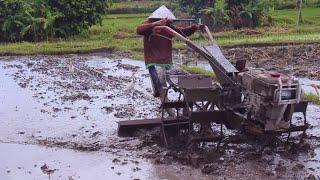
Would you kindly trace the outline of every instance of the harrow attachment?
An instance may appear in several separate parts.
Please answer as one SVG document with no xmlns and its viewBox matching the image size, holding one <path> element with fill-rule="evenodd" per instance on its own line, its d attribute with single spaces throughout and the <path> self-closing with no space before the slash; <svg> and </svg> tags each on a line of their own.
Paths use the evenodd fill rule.
<svg viewBox="0 0 320 180">
<path fill-rule="evenodd" d="M 268 71 L 258 68 L 245 68 L 245 61 L 237 62 L 235 66 L 228 60 L 224 56 L 212 36 L 207 27 L 205 32 L 210 43 L 208 46 L 201 46 L 180 35 L 169 27 L 164 26 L 153 29 L 155 33 L 163 31 L 184 42 L 191 48 L 207 60 L 216 75 L 218 82 L 214 82 L 211 77 L 203 75 L 179 74 L 181 75 L 167 74 L 165 80 L 168 85 L 164 90 L 164 94 L 161 101 L 161 117 L 157 119 L 120 121 L 118 124 L 118 131 L 119 135 L 130 135 L 139 129 L 146 129 L 160 126 L 163 143 L 166 147 L 174 146 L 177 138 L 184 140 L 186 146 L 207 142 L 217 142 L 218 147 L 220 143 L 226 136 L 224 132 L 225 129 L 232 129 L 255 136 L 277 136 L 286 133 L 289 139 L 291 132 L 300 131 L 304 133 L 308 128 L 308 124 L 306 118 L 306 109 L 309 102 L 301 101 L 301 90 L 299 82 L 291 77 L 274 71 Z M 292 117 L 295 112 L 302 112 L 304 120 L 300 122 L 294 122 Z M 174 116 L 166 116 L 166 109 L 174 112 Z M 174 91 L 176 96 L 174 100 L 170 100 L 170 92 Z"/>
</svg>

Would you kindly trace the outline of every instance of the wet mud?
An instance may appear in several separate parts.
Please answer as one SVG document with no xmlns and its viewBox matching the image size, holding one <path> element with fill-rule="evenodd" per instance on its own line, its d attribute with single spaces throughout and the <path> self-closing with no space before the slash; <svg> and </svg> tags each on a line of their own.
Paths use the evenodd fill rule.
<svg viewBox="0 0 320 180">
<path fill-rule="evenodd" d="M 291 66 L 293 67 L 293 71 L 295 76 L 300 77 L 307 77 L 314 80 L 320 80 L 320 72 L 319 68 L 317 68 L 320 62 L 320 44 L 314 44 L 312 45 L 305 45 L 283 46 L 264 47 L 238 48 L 234 48 L 228 49 L 224 51 L 226 56 L 234 61 L 242 59 L 246 59 L 252 64 L 257 67 L 262 67 L 269 70 L 276 70 L 285 71 Z"/>
<path fill-rule="evenodd" d="M 0 176 L 5 177 L 24 177 L 30 179 L 45 177 L 83 179 L 110 177 L 114 179 L 244 179 L 319 179 L 320 173 L 320 132 L 320 107 L 315 105 L 310 105 L 307 112 L 308 119 L 311 126 L 304 141 L 300 142 L 301 134 L 294 134 L 288 144 L 277 144 L 263 149 L 261 140 L 245 136 L 238 132 L 230 131 L 230 141 L 216 151 L 216 143 L 206 144 L 201 148 L 193 150 L 185 149 L 167 149 L 161 146 L 160 133 L 159 129 L 137 132 L 135 137 L 117 137 L 117 121 L 132 119 L 154 118 L 160 116 L 159 101 L 153 97 L 148 73 L 144 68 L 143 62 L 124 59 L 114 60 L 94 55 L 68 55 L 60 56 L 0 57 L 0 77 L 1 81 L 0 90 L 0 147 L 1 155 Z M 9 151 L 4 149 L 17 149 L 12 154 L 18 154 L 23 151 L 27 152 L 16 158 L 8 158 Z M 302 121 L 301 115 L 295 115 L 297 121 Z M 41 152 L 39 156 L 35 156 L 36 152 Z M 30 160 L 26 156 L 35 157 Z M 24 166 L 18 164 L 25 161 Z"/>
<path fill-rule="evenodd" d="M 281 71 L 284 73 L 288 72 L 288 69 L 292 67 L 293 69 L 293 75 L 299 77 L 305 77 L 314 80 L 320 80 L 320 71 L 318 67 L 320 63 L 320 44 L 306 44 L 304 45 L 295 45 L 273 46 L 251 47 L 242 47 L 226 48 L 222 48 L 222 52 L 226 57 L 228 59 L 234 63 L 238 60 L 247 60 L 247 66 L 260 67 L 264 68 L 268 70 L 274 70 Z M 188 64 L 188 63 L 195 64 L 200 58 L 190 50 L 185 51 L 181 51 L 180 57 L 176 56 L 175 58 L 177 62 L 181 61 Z"/>
</svg>

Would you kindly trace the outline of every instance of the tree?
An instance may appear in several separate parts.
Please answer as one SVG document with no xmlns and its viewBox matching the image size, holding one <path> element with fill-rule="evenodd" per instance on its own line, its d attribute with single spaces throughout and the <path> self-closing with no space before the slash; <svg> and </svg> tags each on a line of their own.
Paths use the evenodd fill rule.
<svg viewBox="0 0 320 180">
<path fill-rule="evenodd" d="M 299 26 L 299 24 L 303 21 L 302 12 L 302 0 L 298 0 L 297 4 L 298 8 L 298 13 L 297 26 Z"/>
<path fill-rule="evenodd" d="M 181 10 L 188 13 L 196 18 L 201 18 L 204 14 L 202 10 L 208 8 L 212 8 L 214 6 L 215 2 L 215 0 L 206 0 L 208 1 L 200 0 L 179 0 L 179 4 L 181 8 Z"/>
<path fill-rule="evenodd" d="M 111 0 L 62 0 L 64 1 L 56 0 L 0 0 L 0 41 L 8 42 L 25 41 L 40 41 L 53 38 L 64 38 L 77 35 L 88 30 L 91 26 L 102 22 L 102 17 L 107 8 L 110 4 Z"/>
<path fill-rule="evenodd" d="M 229 10 L 225 9 L 227 8 L 225 1 L 226 0 L 216 0 L 214 7 L 207 8 L 202 10 L 202 11 L 212 19 L 212 22 L 209 27 L 210 28 L 214 30 L 222 29 L 225 25 L 229 23 L 230 18 L 229 15 Z"/>
<path fill-rule="evenodd" d="M 275 0 L 213 0 L 209 1 L 195 0 L 179 0 L 181 8 L 185 11 L 192 15 L 196 18 L 200 18 L 204 19 L 204 23 L 212 27 L 216 27 L 216 25 L 230 25 L 237 29 L 239 28 L 248 27 L 252 28 L 256 27 L 260 25 L 264 25 L 272 23 L 271 13 L 274 8 Z"/>
<path fill-rule="evenodd" d="M 229 10 L 230 14 L 231 24 L 235 27 L 233 28 L 252 27 L 250 28 L 256 27 L 262 24 L 267 24 L 271 23 L 272 20 L 270 15 L 274 8 L 274 1 L 272 0 L 271 1 L 267 0 L 226 0 L 227 6 L 228 11 Z"/>
</svg>

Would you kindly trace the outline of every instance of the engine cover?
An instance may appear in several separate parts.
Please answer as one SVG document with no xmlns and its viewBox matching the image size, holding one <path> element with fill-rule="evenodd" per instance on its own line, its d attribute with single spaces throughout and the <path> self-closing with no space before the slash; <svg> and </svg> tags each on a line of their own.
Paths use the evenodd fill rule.
<svg viewBox="0 0 320 180">
<path fill-rule="evenodd" d="M 289 120 L 291 119 L 294 105 L 300 101 L 300 89 L 299 82 L 291 79 L 287 76 L 283 74 L 271 71 L 267 71 L 260 69 L 252 69 L 245 72 L 239 73 L 240 82 L 245 89 L 245 103 L 248 110 L 248 119 L 258 122 L 263 126 L 265 131 L 275 131 L 281 129 L 285 129 L 289 128 L 290 124 Z"/>
</svg>

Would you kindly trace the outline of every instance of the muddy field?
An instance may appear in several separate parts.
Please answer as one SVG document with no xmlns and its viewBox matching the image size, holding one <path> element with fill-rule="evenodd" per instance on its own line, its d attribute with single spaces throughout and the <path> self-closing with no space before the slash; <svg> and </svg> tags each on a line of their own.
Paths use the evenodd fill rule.
<svg viewBox="0 0 320 180">
<path fill-rule="evenodd" d="M 310 105 L 307 114 L 311 128 L 307 132 L 307 138 L 301 143 L 299 134 L 295 134 L 288 145 L 280 145 L 275 148 L 268 147 L 261 151 L 261 142 L 249 137 L 233 132 L 235 140 L 217 151 L 212 147 L 201 149 L 197 152 L 188 152 L 184 150 L 168 150 L 159 146 L 159 129 L 138 132 L 136 137 L 117 137 L 117 121 L 132 119 L 151 118 L 160 116 L 159 101 L 152 96 L 149 77 L 144 67 L 143 62 L 126 59 L 110 59 L 101 55 L 68 55 L 60 56 L 4 57 L 0 57 L 0 175 L 1 179 L 103 179 L 107 178 L 118 179 L 305 179 L 319 179 L 320 173 L 320 106 Z M 271 56 L 269 60 L 261 61 L 253 58 L 250 63 L 266 67 L 272 65 L 279 64 L 279 69 L 286 69 L 279 62 L 285 57 L 280 50 L 278 58 Z M 308 55 L 308 60 L 292 65 L 296 67 L 303 65 L 301 69 L 314 68 L 315 64 L 319 64 L 320 55 Z M 231 49 L 227 51 L 228 56 L 232 58 L 232 52 L 244 52 L 231 59 L 250 56 L 261 55 L 258 50 L 250 49 Z M 319 79 L 319 75 L 312 75 L 311 70 L 306 73 L 300 72 L 296 75 Z M 266 48 L 265 54 L 272 53 L 272 48 Z M 302 118 L 298 113 L 295 118 Z M 312 47 L 311 51 L 316 52 Z"/>
<path fill-rule="evenodd" d="M 285 74 L 289 68 L 293 67 L 294 75 L 298 77 L 307 77 L 313 80 L 320 80 L 320 71 L 318 67 L 320 63 L 320 44 L 308 44 L 306 45 L 279 46 L 255 47 L 244 47 L 226 48 L 222 48 L 223 53 L 226 57 L 228 59 L 234 62 L 237 60 L 241 60 L 246 59 L 248 66 L 258 67 L 262 67 L 269 70 L 274 70 L 283 71 Z M 200 58 L 190 50 L 182 51 L 182 62 L 185 62 L 193 64 L 195 60 Z M 190 58 L 193 60 L 189 62 Z M 176 59 L 180 59 L 177 56 Z M 179 62 L 179 60 L 176 61 Z"/>
<path fill-rule="evenodd" d="M 293 65 L 294 75 L 300 77 L 307 77 L 311 79 L 320 79 L 320 71 L 318 67 L 320 63 L 320 44 L 315 44 L 313 45 L 305 45 L 285 46 L 263 47 L 239 48 L 233 48 L 225 50 L 224 52 L 227 58 L 234 60 L 243 59 L 247 59 L 252 64 L 258 67 L 262 67 L 268 69 L 286 70 L 289 67 Z"/>
</svg>

